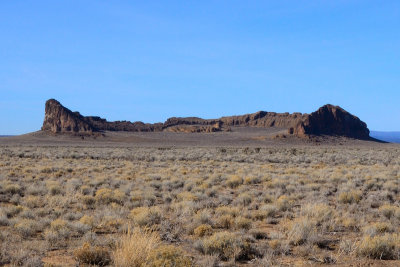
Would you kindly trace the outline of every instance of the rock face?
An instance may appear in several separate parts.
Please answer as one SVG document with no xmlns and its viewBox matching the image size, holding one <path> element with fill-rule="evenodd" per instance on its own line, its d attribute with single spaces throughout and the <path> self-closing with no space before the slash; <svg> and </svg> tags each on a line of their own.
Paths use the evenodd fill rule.
<svg viewBox="0 0 400 267">
<path fill-rule="evenodd" d="M 340 107 L 331 105 L 326 105 L 307 116 L 305 120 L 297 124 L 295 128 L 288 130 L 297 136 L 314 135 L 327 135 L 342 136 L 360 139 L 368 139 L 370 131 L 367 127 L 366 123 L 362 122 L 359 118 L 349 113 Z"/>
<path fill-rule="evenodd" d="M 234 126 L 239 126 L 262 127 L 266 128 L 270 127 L 285 128 L 289 128 L 297 124 L 305 119 L 307 115 L 306 114 L 296 113 L 291 114 L 287 113 L 280 113 L 260 111 L 255 113 L 238 116 L 223 117 L 219 120 L 225 125 Z"/>
<path fill-rule="evenodd" d="M 46 101 L 45 108 L 45 116 L 42 128 L 40 128 L 44 131 L 49 131 L 54 133 L 63 132 L 87 133 L 91 133 L 95 130 L 90 124 L 86 122 L 84 117 L 78 112 L 74 112 L 62 106 L 56 99 L 51 99 Z"/>
<path fill-rule="evenodd" d="M 331 105 L 326 105 L 322 107 L 315 112 L 308 114 L 295 113 L 291 114 L 260 111 L 255 113 L 238 116 L 230 116 L 217 119 L 203 119 L 195 117 L 189 117 L 183 118 L 173 117 L 162 123 L 148 124 L 150 123 L 122 121 L 109 122 L 103 118 L 91 116 L 83 116 L 78 112 L 73 112 L 62 106 L 56 99 L 51 99 L 46 102 L 45 111 L 45 117 L 42 130 L 54 133 L 69 133 L 90 134 L 94 132 L 107 131 L 153 132 L 167 131 L 192 133 L 199 132 L 209 132 L 228 131 L 234 126 L 267 128 L 272 127 L 288 129 L 288 134 L 300 137 L 306 137 L 314 135 L 321 135 L 342 136 L 360 139 L 369 139 L 369 131 L 366 124 L 356 117 L 339 107 Z"/>
<path fill-rule="evenodd" d="M 56 99 L 51 99 L 45 102 L 45 118 L 41 129 L 44 131 L 49 131 L 55 133 L 80 133 L 89 134 L 93 132 L 104 131 L 156 131 L 161 131 L 163 125 L 162 123 L 156 124 L 147 124 L 140 122 L 119 121 L 109 122 L 106 120 L 99 117 L 91 116 L 84 117 L 78 112 L 73 112 L 63 106 Z"/>
</svg>

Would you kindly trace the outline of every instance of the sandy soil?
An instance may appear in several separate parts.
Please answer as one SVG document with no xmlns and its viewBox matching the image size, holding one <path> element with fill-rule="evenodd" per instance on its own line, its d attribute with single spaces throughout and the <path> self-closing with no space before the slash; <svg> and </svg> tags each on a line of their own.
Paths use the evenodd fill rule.
<svg viewBox="0 0 400 267">
<path fill-rule="evenodd" d="M 7 137 L 0 138 L 0 145 L 35 145 L 58 146 L 92 146 L 99 147 L 106 146 L 126 147 L 124 146 L 153 147 L 184 147 L 188 146 L 205 147 L 223 146 L 244 147 L 304 146 L 369 146 L 373 147 L 400 146 L 396 144 L 379 142 L 372 140 L 368 141 L 351 139 L 342 137 L 321 136 L 305 139 L 293 137 L 286 134 L 286 129 L 278 128 L 235 127 L 232 127 L 232 132 L 198 133 L 151 132 L 105 132 L 92 136 L 81 136 L 65 134 L 50 134 L 40 131 L 17 136 Z"/>
</svg>

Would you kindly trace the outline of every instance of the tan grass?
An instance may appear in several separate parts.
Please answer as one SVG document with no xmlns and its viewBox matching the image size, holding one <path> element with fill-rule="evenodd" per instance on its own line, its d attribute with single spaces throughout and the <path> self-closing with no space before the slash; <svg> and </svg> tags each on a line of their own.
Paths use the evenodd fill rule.
<svg viewBox="0 0 400 267">
<path fill-rule="evenodd" d="M 112 254 L 115 267 L 141 267 L 145 265 L 149 257 L 151 252 L 160 244 L 160 239 L 157 233 L 147 229 L 134 228 L 136 229 L 129 231 L 120 238 L 116 245 L 116 248 Z"/>
</svg>

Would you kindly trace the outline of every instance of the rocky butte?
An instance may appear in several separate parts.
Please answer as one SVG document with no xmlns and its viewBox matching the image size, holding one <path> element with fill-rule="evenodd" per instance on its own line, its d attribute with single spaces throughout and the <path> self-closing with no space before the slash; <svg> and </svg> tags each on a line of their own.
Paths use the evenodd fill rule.
<svg viewBox="0 0 400 267">
<path fill-rule="evenodd" d="M 97 132 L 108 131 L 151 132 L 169 131 L 174 132 L 209 132 L 228 131 L 232 127 L 238 126 L 247 127 L 260 127 L 265 128 L 274 127 L 287 129 L 287 134 L 302 138 L 312 136 L 324 135 L 348 137 L 358 139 L 369 139 L 369 130 L 366 124 L 357 117 L 351 114 L 338 106 L 330 105 L 324 105 L 316 111 L 310 114 L 295 113 L 291 114 L 287 113 L 280 113 L 261 111 L 255 113 L 236 116 L 223 117 L 216 119 L 203 119 L 195 117 L 173 117 L 168 119 L 163 123 L 155 123 L 153 124 L 140 122 L 118 121 L 109 122 L 105 119 L 94 116 L 83 116 L 78 112 L 73 112 L 54 99 L 49 99 L 45 105 L 45 116 L 42 128 L 42 131 L 58 133 L 92 134 Z"/>
</svg>

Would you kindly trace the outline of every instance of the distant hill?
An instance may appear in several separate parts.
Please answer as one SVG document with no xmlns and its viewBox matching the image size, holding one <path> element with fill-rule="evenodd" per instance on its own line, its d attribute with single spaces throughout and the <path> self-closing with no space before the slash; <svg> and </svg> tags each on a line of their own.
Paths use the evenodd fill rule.
<svg viewBox="0 0 400 267">
<path fill-rule="evenodd" d="M 306 138 L 323 135 L 347 137 L 364 140 L 370 140 L 369 132 L 366 123 L 362 122 L 359 118 L 351 114 L 340 107 L 328 104 L 321 107 L 316 111 L 310 114 L 294 113 L 280 113 L 261 111 L 250 114 L 223 117 L 215 119 L 203 119 L 195 117 L 186 117 L 184 118 L 172 117 L 168 119 L 163 123 L 144 123 L 140 121 L 135 122 L 123 121 L 115 121 L 111 122 L 97 116 L 84 116 L 77 112 L 73 112 L 54 99 L 49 99 L 45 104 L 45 117 L 41 130 L 50 134 L 63 133 L 68 133 L 90 135 L 96 135 L 104 131 L 148 132 L 184 132 L 189 133 L 230 131 L 231 127 L 281 128 L 286 130 L 285 137 L 291 135 L 297 137 Z"/>
<path fill-rule="evenodd" d="M 396 143 L 400 143 L 400 132 L 391 132 L 375 131 L 371 131 L 370 134 L 371 137 L 384 141 L 389 142 Z"/>
</svg>

